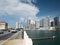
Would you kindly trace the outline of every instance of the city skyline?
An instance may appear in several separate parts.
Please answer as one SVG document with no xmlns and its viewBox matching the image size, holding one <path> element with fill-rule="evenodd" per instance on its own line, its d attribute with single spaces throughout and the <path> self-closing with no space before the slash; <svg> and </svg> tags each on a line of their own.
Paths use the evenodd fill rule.
<svg viewBox="0 0 60 45">
<path fill-rule="evenodd" d="M 7 0 L 0 0 L 0 21 L 4 21 L 9 23 L 10 27 L 12 24 L 14 26 L 16 22 L 19 22 L 23 24 L 24 23 L 26 22 L 24 21 L 28 19 L 26 18 L 30 18 L 32 21 L 33 23 L 33 20 L 38 20 L 39 18 L 39 20 L 44 17 L 48 16 L 52 17 L 50 18 L 52 21 L 55 16 L 59 16 L 60 18 L 59 14 L 60 16 L 60 1 L 58 0 L 33 0 L 31 3 L 31 0 L 22 0 L 25 2 L 21 2 L 21 0 L 9 0 L 11 1 Z M 28 3 L 27 4 L 27 2 L 28 2 Z"/>
<path fill-rule="evenodd" d="M 7 22 L 8 23 L 8 28 L 15 28 L 16 29 L 16 28 L 23 28 L 23 27 L 25 28 L 25 27 L 27 28 L 27 27 L 30 27 L 28 29 L 32 28 L 34 30 L 35 28 L 38 28 L 38 29 L 42 27 L 45 27 L 46 28 L 46 27 L 55 27 L 55 22 L 60 26 L 60 20 L 58 16 L 55 16 L 52 21 L 51 21 L 50 17 L 48 16 L 47 17 L 44 17 L 38 20 L 34 20 L 32 21 L 31 19 L 28 18 L 28 19 L 26 20 L 25 25 L 24 22 L 21 23 L 19 21 L 18 22 L 15 22 L 14 26 L 12 25 L 11 27 L 10 24 Z M 6 21 L 0 21 L 0 22 L 6 22 Z M 57 17 L 57 18 L 56 18 Z M 55 21 L 56 20 L 56 21 Z M 34 21 L 34 22 L 33 21 Z M 12 23 L 12 22 L 11 23 Z M 33 22 L 33 23 L 32 22 Z M 32 27 L 33 27 L 33 28 Z"/>
</svg>

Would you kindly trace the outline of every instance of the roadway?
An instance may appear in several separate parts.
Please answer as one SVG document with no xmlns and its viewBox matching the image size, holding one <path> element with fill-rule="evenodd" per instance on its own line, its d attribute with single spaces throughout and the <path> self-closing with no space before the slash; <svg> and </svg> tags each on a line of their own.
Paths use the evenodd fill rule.
<svg viewBox="0 0 60 45">
<path fill-rule="evenodd" d="M 8 34 L 1 36 L 0 35 L 0 40 L 5 40 L 12 36 L 14 33 L 8 33 Z"/>
<path fill-rule="evenodd" d="M 1 43 L 9 38 L 14 34 L 16 33 L 13 33 L 5 31 L 4 34 L 0 34 L 0 43 Z"/>
<path fill-rule="evenodd" d="M 0 34 L 0 37 L 10 33 L 12 32 L 4 31 L 4 33 L 2 34 Z"/>
</svg>

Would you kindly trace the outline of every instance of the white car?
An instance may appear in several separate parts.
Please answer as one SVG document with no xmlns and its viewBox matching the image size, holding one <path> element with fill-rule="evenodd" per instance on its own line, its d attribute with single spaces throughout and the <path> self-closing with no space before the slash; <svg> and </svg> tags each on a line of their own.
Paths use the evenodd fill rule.
<svg viewBox="0 0 60 45">
<path fill-rule="evenodd" d="M 10 30 L 10 32 L 15 33 L 18 31 L 16 30 Z"/>
</svg>

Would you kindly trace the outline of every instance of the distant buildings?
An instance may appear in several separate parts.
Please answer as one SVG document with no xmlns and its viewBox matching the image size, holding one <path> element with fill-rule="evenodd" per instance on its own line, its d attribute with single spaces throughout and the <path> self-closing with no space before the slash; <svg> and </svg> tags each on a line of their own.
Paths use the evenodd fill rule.
<svg viewBox="0 0 60 45">
<path fill-rule="evenodd" d="M 19 23 L 17 21 L 16 23 L 16 29 L 20 28 L 19 27 Z"/>
<path fill-rule="evenodd" d="M 35 30 L 35 24 L 31 24 L 30 28 L 31 30 Z"/>
<path fill-rule="evenodd" d="M 40 25 L 39 21 L 35 21 L 35 29 L 39 29 Z"/>
<path fill-rule="evenodd" d="M 16 22 L 16 29 L 24 28 L 23 27 L 23 25 L 18 22 Z"/>
<path fill-rule="evenodd" d="M 46 17 L 40 20 L 40 27 L 50 27 L 50 18 L 48 17 Z"/>
<path fill-rule="evenodd" d="M 41 19 L 40 22 L 40 27 L 44 27 L 44 19 Z"/>
<path fill-rule="evenodd" d="M 44 22 L 44 27 L 50 27 L 50 17 L 48 16 L 49 17 L 45 17 Z"/>
<path fill-rule="evenodd" d="M 50 22 L 50 17 L 49 16 L 45 17 L 39 20 L 40 21 L 36 20 L 35 21 L 33 24 L 30 19 L 27 19 L 27 22 L 25 27 L 21 24 L 18 22 L 16 22 L 16 26 L 15 29 L 25 28 L 23 29 L 26 30 L 49 30 L 50 29 L 51 30 L 60 29 L 60 22 L 59 17 L 54 17 L 54 21 Z M 2 30 L 8 29 L 8 23 L 6 22 L 0 22 L 0 30 L 1 30 L 4 29 Z"/>
<path fill-rule="evenodd" d="M 54 17 L 54 21 L 55 27 L 59 27 L 59 17 Z"/>
<path fill-rule="evenodd" d="M 8 23 L 6 22 L 0 22 L 0 30 L 3 30 L 8 29 Z"/>
<path fill-rule="evenodd" d="M 31 20 L 29 19 L 27 19 L 27 24 L 25 28 L 27 30 L 39 30 L 45 28 L 43 29 L 48 29 L 50 26 L 50 17 L 46 17 L 44 18 L 39 21 L 37 21 L 36 19 L 35 24 L 31 24 Z"/>
<path fill-rule="evenodd" d="M 29 19 L 27 19 L 27 23 L 24 29 L 27 30 L 55 30 L 55 27 L 59 27 L 60 25 L 59 17 L 54 17 L 54 21 L 50 22 L 50 17 L 49 16 L 45 17 L 39 20 L 40 21 L 37 20 L 36 19 L 34 24 L 30 22 L 32 21 Z M 16 22 L 16 28 L 19 28 L 19 24 L 20 23 Z"/>
<path fill-rule="evenodd" d="M 54 27 L 55 25 L 53 20 L 51 23 L 51 27 Z"/>
<path fill-rule="evenodd" d="M 26 29 L 29 30 L 30 30 L 31 22 L 31 20 L 29 19 L 27 19 L 27 25 Z"/>
<path fill-rule="evenodd" d="M 40 20 L 40 29 L 49 29 L 50 27 L 50 17 L 48 16 Z"/>
<path fill-rule="evenodd" d="M 54 25 L 56 29 L 60 30 L 60 24 L 59 17 L 57 16 L 55 17 L 54 18 Z"/>
<path fill-rule="evenodd" d="M 32 24 L 30 19 L 27 19 L 27 24 L 25 28 L 25 30 L 55 30 L 56 27 L 60 28 L 60 24 L 59 17 L 54 17 L 54 21 L 50 22 L 50 17 L 49 16 L 45 17 L 39 20 L 40 21 L 37 20 L 36 19 L 34 24 Z"/>
<path fill-rule="evenodd" d="M 59 17 L 57 15 L 55 18 L 54 16 L 54 21 L 51 22 L 51 27 L 55 27 L 55 29 L 60 29 L 60 24 Z"/>
</svg>

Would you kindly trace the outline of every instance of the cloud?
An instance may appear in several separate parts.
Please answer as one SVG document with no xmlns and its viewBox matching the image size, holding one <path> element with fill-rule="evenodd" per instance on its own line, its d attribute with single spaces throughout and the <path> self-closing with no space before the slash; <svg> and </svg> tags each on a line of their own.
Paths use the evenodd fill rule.
<svg viewBox="0 0 60 45">
<path fill-rule="evenodd" d="M 1 15 L 6 15 L 6 12 L 7 14 L 15 17 L 17 16 L 20 19 L 20 21 L 23 21 L 28 18 L 27 17 L 33 20 L 37 19 L 36 14 L 39 12 L 38 8 L 36 7 L 31 3 L 31 1 L 27 1 L 30 2 L 31 4 L 27 4 L 27 3 L 22 3 L 21 0 L 0 0 L 0 13 Z M 32 5 L 31 4 L 32 4 Z"/>
</svg>

